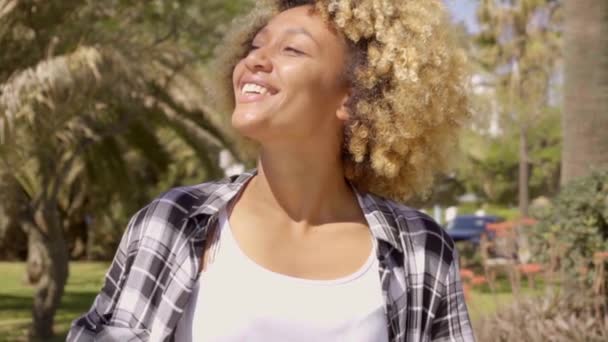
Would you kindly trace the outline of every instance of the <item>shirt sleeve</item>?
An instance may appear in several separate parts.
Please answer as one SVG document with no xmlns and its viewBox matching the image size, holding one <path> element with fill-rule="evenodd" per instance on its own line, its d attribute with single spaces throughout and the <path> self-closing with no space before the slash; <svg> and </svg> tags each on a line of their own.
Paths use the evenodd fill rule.
<svg viewBox="0 0 608 342">
<path fill-rule="evenodd" d="M 445 293 L 437 309 L 436 314 L 431 327 L 431 341 L 436 342 L 464 342 L 475 341 L 475 339 L 468 312 L 460 278 L 458 262 L 458 252 L 454 246 L 453 253 L 453 260 L 449 268 L 445 284 Z"/>
<path fill-rule="evenodd" d="M 127 327 L 111 326 L 111 321 L 130 269 L 133 263 L 134 257 L 137 251 L 137 242 L 134 236 L 137 232 L 136 225 L 138 218 L 144 211 L 143 209 L 132 217 L 120 241 L 117 251 L 109 268 L 105 276 L 104 284 L 100 292 L 96 297 L 90 310 L 85 314 L 78 318 L 73 322 L 67 337 L 66 341 L 70 342 L 75 341 L 115 341 L 119 340 L 140 341 L 146 341 L 148 332 L 141 329 L 131 329 Z"/>
</svg>

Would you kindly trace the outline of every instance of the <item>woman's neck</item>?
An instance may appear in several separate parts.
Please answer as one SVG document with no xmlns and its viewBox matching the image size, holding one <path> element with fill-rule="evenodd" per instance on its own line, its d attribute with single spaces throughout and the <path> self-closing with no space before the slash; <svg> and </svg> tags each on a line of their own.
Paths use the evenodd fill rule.
<svg viewBox="0 0 608 342">
<path fill-rule="evenodd" d="M 342 162 L 339 156 L 330 156 L 319 151 L 307 153 L 306 149 L 298 149 L 299 152 L 262 149 L 258 162 L 258 174 L 251 182 L 249 189 L 257 201 L 262 201 L 271 208 L 282 210 L 292 220 L 296 222 L 306 222 L 312 225 L 359 216 L 360 211 L 355 195 L 344 177 L 344 171 Z"/>
</svg>

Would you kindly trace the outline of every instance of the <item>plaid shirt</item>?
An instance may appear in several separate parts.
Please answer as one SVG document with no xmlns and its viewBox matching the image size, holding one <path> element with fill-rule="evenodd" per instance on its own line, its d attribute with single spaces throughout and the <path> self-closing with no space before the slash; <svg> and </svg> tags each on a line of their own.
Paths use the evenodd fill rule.
<svg viewBox="0 0 608 342">
<path fill-rule="evenodd" d="M 74 321 L 68 336 L 67 341 L 171 341 L 177 324 L 189 299 L 193 286 L 199 275 L 200 261 L 209 227 L 216 224 L 218 213 L 239 191 L 255 171 L 251 171 L 222 181 L 172 189 L 160 196 L 132 217 L 105 278 L 105 283 L 89 312 Z M 460 282 L 457 253 L 453 242 L 436 222 L 427 215 L 403 205 L 372 195 L 357 192 L 358 200 L 373 235 L 378 242 L 379 275 L 382 286 L 390 342 L 419 341 L 474 341 L 473 334 Z"/>
</svg>

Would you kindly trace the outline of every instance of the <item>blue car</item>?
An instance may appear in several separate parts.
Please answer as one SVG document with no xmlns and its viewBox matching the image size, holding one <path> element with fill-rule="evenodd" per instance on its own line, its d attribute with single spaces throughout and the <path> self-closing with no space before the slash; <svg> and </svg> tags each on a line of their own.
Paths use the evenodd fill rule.
<svg viewBox="0 0 608 342">
<path fill-rule="evenodd" d="M 470 215 L 460 215 L 448 222 L 445 228 L 448 234 L 455 242 L 460 241 L 468 241 L 476 245 L 479 244 L 481 235 L 486 231 L 485 227 L 487 223 L 493 223 L 503 221 L 503 219 L 499 217 L 491 215 L 482 216 Z"/>
</svg>

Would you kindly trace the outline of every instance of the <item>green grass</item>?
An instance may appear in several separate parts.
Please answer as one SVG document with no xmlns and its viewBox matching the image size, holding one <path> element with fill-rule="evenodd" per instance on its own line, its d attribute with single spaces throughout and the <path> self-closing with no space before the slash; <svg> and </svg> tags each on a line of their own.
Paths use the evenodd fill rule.
<svg viewBox="0 0 608 342">
<path fill-rule="evenodd" d="M 497 205 L 491 204 L 487 204 L 485 209 L 486 215 L 496 215 L 508 220 L 514 219 L 520 216 L 518 208 L 514 207 L 508 207 Z M 479 205 L 473 204 L 460 204 L 458 207 L 458 214 L 462 215 L 467 214 L 473 214 L 479 209 Z"/>
<path fill-rule="evenodd" d="M 511 304 L 516 299 L 512 292 L 506 281 L 504 281 L 505 286 L 497 286 L 497 291 L 493 294 L 487 286 L 473 290 L 467 304 L 472 322 L 478 321 L 494 313 L 502 306 Z M 531 296 L 541 295 L 543 292 L 543 287 L 539 286 L 535 289 L 531 289 L 527 287 L 526 283 L 522 283 L 522 287 L 518 296 L 521 298 Z"/>
<path fill-rule="evenodd" d="M 0 342 L 25 340 L 27 329 L 31 321 L 31 313 L 33 289 L 24 283 L 25 263 L 8 263 L 0 262 Z M 70 266 L 70 275 L 63 298 L 55 319 L 55 330 L 57 337 L 51 341 L 64 341 L 71 322 L 77 317 L 88 310 L 101 287 L 108 263 L 72 262 Z M 497 290 L 494 295 L 486 285 L 472 291 L 468 305 L 471 318 L 473 322 L 493 313 L 501 306 L 514 301 L 506 280 L 502 279 L 497 282 Z M 539 292 L 524 288 L 522 293 L 526 295 Z"/>
<path fill-rule="evenodd" d="M 10 263 L 0 262 L 0 341 L 20 341 L 25 340 L 27 329 L 31 321 L 31 313 L 33 289 L 24 282 L 25 263 Z M 75 262 L 70 264 L 70 275 L 62 301 L 55 318 L 55 330 L 57 337 L 52 341 L 65 341 L 65 337 L 72 320 L 87 310 L 91 305 L 95 295 L 99 292 L 108 263 L 85 263 Z"/>
</svg>

